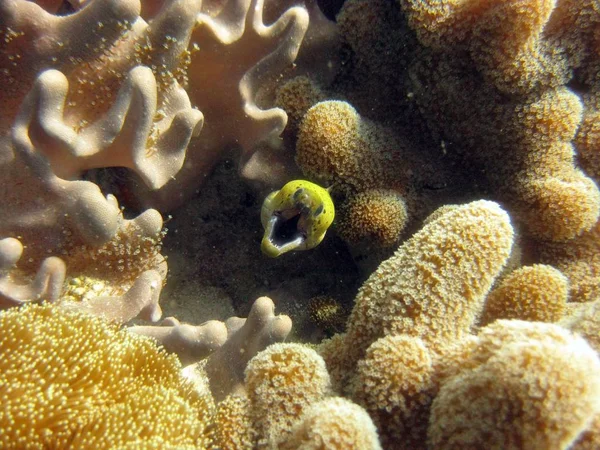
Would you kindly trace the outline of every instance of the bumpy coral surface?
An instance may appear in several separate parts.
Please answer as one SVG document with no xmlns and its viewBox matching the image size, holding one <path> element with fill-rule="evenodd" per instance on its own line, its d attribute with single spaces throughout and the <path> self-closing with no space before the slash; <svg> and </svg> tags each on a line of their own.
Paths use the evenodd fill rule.
<svg viewBox="0 0 600 450">
<path fill-rule="evenodd" d="M 278 444 L 286 440 L 293 424 L 309 406 L 331 394 L 331 384 L 323 359 L 313 350 L 298 344 L 274 344 L 251 360 L 246 370 L 246 384 L 252 408 L 251 418 L 259 435 L 258 448 L 276 448 Z"/>
<path fill-rule="evenodd" d="M 493 290 L 487 298 L 481 320 L 481 324 L 486 325 L 497 319 L 516 319 L 547 322 L 555 322 L 561 319 L 565 311 L 569 290 L 568 280 L 562 273 L 550 266 L 537 264 L 533 266 L 524 266 L 512 272 L 501 281 L 500 285 Z"/>
<path fill-rule="evenodd" d="M 0 369 L 0 444 L 8 448 L 30 447 L 272 449 L 596 448 L 600 433 L 598 340 L 600 168 L 600 13 L 597 0 L 352 0 L 327 2 L 331 22 L 320 13 L 318 0 L 0 0 L 0 310 Z M 260 206 L 267 194 L 300 177 L 329 191 L 338 216 L 318 246 L 270 260 L 261 254 Z M 294 203 L 288 212 L 292 231 L 306 232 L 297 210 L 318 211 L 318 205 Z M 162 305 L 172 316 L 155 325 L 140 322 L 160 319 Z M 134 318 L 126 331 L 113 328 Z"/>
<path fill-rule="evenodd" d="M 467 346 L 462 364 L 456 367 L 457 374 L 447 377 L 433 403 L 428 434 L 429 444 L 435 448 L 479 448 L 483 446 L 491 448 L 568 448 L 578 435 L 588 427 L 600 408 L 600 361 L 597 354 L 583 339 L 556 325 L 530 322 L 501 320 L 481 331 L 477 340 Z"/>
<path fill-rule="evenodd" d="M 151 340 L 121 331 L 101 320 L 77 313 L 69 313 L 51 305 L 29 305 L 0 313 L 0 396 L 3 407 L 0 413 L 0 440 L 2 448 L 40 448 L 72 446 L 82 448 L 150 448 L 176 446 L 180 448 L 194 448 L 202 443 L 203 430 L 208 420 L 212 400 L 194 395 L 179 373 L 180 366 L 175 357 L 158 348 Z"/>
</svg>

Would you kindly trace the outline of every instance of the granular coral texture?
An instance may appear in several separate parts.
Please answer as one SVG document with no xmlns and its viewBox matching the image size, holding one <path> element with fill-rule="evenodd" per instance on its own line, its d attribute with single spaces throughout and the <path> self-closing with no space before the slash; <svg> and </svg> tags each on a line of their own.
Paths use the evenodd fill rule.
<svg viewBox="0 0 600 450">
<path fill-rule="evenodd" d="M 596 221 L 599 213 L 600 194 L 595 183 L 575 166 L 572 140 L 581 120 L 582 106 L 578 97 L 568 89 L 561 87 L 522 98 L 508 97 L 470 74 L 468 63 L 451 59 L 446 55 L 427 54 L 411 67 L 411 77 L 416 98 L 431 130 L 440 134 L 445 139 L 453 142 L 453 156 L 459 159 L 462 167 L 489 187 L 525 225 L 528 233 L 546 240 L 565 240 L 570 239 L 590 229 Z"/>
<path fill-rule="evenodd" d="M 570 289 L 570 295 L 569 300 L 575 302 L 585 302 L 592 301 L 600 297 L 600 220 L 590 231 L 586 232 L 574 239 L 563 243 L 551 242 L 545 242 L 536 248 L 537 257 L 544 263 L 552 265 L 562 272 L 569 279 Z"/>
<path fill-rule="evenodd" d="M 318 102 L 325 100 L 326 96 L 316 84 L 308 76 L 298 76 L 288 81 L 277 90 L 276 97 L 276 105 L 281 108 L 287 113 L 288 119 L 286 130 L 294 136 L 297 134 L 300 122 L 307 111 Z"/>
<path fill-rule="evenodd" d="M 290 435 L 279 448 L 283 450 L 344 450 L 352 448 L 364 450 L 380 450 L 381 448 L 375 426 L 366 411 L 359 406 L 344 398 L 329 398 L 314 404 L 306 410 L 293 428 Z"/>
<path fill-rule="evenodd" d="M 377 247 L 387 248 L 396 246 L 400 241 L 402 233 L 408 221 L 408 216 L 405 199 L 397 192 L 383 189 L 371 189 L 351 196 L 339 211 L 336 221 L 337 231 L 344 240 L 352 245 L 362 242 L 367 242 Z"/>
<path fill-rule="evenodd" d="M 287 438 L 293 425 L 309 406 L 331 395 L 330 379 L 323 360 L 314 350 L 299 344 L 273 344 L 253 358 L 246 369 L 246 387 L 251 406 L 251 414 L 253 425 L 259 437 L 258 448 L 274 449 Z"/>
<path fill-rule="evenodd" d="M 304 116 L 300 125 L 296 150 L 296 161 L 306 176 L 316 180 L 326 186 L 332 185 L 336 189 L 349 192 L 362 191 L 371 188 L 402 188 L 407 169 L 400 164 L 404 146 L 391 131 L 367 119 L 362 118 L 351 104 L 341 101 L 324 101 L 310 108 Z"/>
<path fill-rule="evenodd" d="M 453 209 L 424 227 L 401 246 L 392 257 L 382 263 L 363 285 L 356 298 L 354 308 L 350 316 L 344 344 L 345 354 L 341 361 L 344 367 L 336 367 L 327 360 L 332 377 L 337 380 L 347 376 L 346 372 L 360 360 L 371 343 L 383 336 L 404 334 L 413 337 L 419 337 L 431 350 L 435 350 L 462 338 L 467 334 L 482 309 L 485 296 L 509 256 L 513 239 L 513 232 L 508 215 L 497 204 L 487 201 L 476 201 Z"/>
<path fill-rule="evenodd" d="M 512 94 L 525 94 L 532 91 L 553 88 L 567 83 L 573 75 L 573 71 L 594 49 L 594 31 L 600 19 L 595 2 L 565 0 L 557 2 L 542 0 L 529 0 L 517 2 L 507 2 L 495 1 L 487 2 L 452 0 L 446 2 L 411 0 L 398 0 L 408 17 L 409 23 L 424 46 L 448 52 L 467 52 L 479 72 L 500 91 Z"/>
<path fill-rule="evenodd" d="M 600 354 L 600 300 L 597 300 L 578 305 L 558 323 L 562 326 L 584 337 L 591 346 Z"/>
<path fill-rule="evenodd" d="M 332 297 L 328 296 L 318 296 L 310 299 L 308 303 L 308 307 L 310 319 L 315 325 L 326 333 L 340 333 L 345 327 L 345 323 L 347 319 L 347 312 L 343 305 L 339 301 Z"/>
<path fill-rule="evenodd" d="M 456 374 L 445 378 L 433 403 L 428 434 L 428 444 L 435 448 L 446 449 L 480 448 L 505 449 L 532 448 L 568 448 L 589 425 L 600 409 L 600 361 L 597 354 L 583 339 L 556 325 L 530 322 L 500 320 L 481 330 L 476 342 L 471 342 L 464 351 L 462 363 L 454 368 Z"/>
<path fill-rule="evenodd" d="M 568 279 L 559 271 L 550 266 L 539 264 L 531 266 L 526 266 L 518 268 L 502 279 L 501 283 L 488 295 L 480 321 L 481 325 L 486 325 L 497 319 L 515 319 L 546 322 L 555 322 L 561 319 L 564 313 L 569 293 Z"/>
<path fill-rule="evenodd" d="M 69 446 L 79 448 L 167 448 L 171 446 L 181 448 L 202 447 L 204 430 L 212 407 L 211 398 L 197 396 L 179 374 L 180 368 L 175 355 L 168 355 L 150 340 L 116 328 L 99 319 L 68 311 L 46 304 L 11 309 L 0 314 L 0 400 L 3 406 L 0 412 L 0 441 L 2 448 L 63 448 Z"/>
<path fill-rule="evenodd" d="M 365 356 L 357 365 L 356 376 L 353 382 L 354 388 L 353 399 L 366 408 L 378 428 L 384 447 L 390 449 L 417 449 L 424 448 L 427 430 L 429 411 L 435 392 L 435 385 L 432 378 L 433 372 L 432 358 L 421 340 L 422 339 L 400 335 L 381 337 L 368 348 Z"/>
<path fill-rule="evenodd" d="M 218 403 L 213 425 L 210 428 L 210 435 L 211 439 L 209 448 L 216 450 L 252 450 L 255 444 L 256 434 L 252 427 L 251 417 L 249 409 L 249 402 L 247 397 L 233 395 L 227 397 L 222 401 Z"/>
</svg>

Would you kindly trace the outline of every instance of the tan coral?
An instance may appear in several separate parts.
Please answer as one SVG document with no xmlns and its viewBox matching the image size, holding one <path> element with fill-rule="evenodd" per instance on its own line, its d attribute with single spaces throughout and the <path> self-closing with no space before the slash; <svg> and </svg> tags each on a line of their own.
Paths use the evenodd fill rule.
<svg viewBox="0 0 600 450">
<path fill-rule="evenodd" d="M 256 436 L 252 425 L 248 399 L 244 396 L 231 395 L 218 403 L 213 427 L 211 430 L 211 448 L 222 450 L 252 450 L 255 444 Z"/>
<path fill-rule="evenodd" d="M 258 434 L 258 448 L 275 448 L 289 436 L 293 425 L 307 408 L 331 394 L 331 388 L 329 376 L 323 360 L 314 350 L 300 344 L 273 344 L 253 358 L 246 369 L 246 387 L 251 405 L 252 423 Z"/>
<path fill-rule="evenodd" d="M 596 300 L 581 304 L 577 304 L 575 308 L 566 315 L 558 324 L 584 337 L 593 349 L 600 354 L 600 300 Z"/>
<path fill-rule="evenodd" d="M 420 339 L 402 335 L 381 337 L 368 348 L 364 358 L 359 361 L 353 382 L 354 390 L 352 398 L 366 408 L 378 428 L 385 448 L 404 449 L 416 449 L 423 448 L 426 437 L 430 406 L 434 398 L 436 386 L 433 379 L 434 371 L 431 355 Z"/>
<path fill-rule="evenodd" d="M 430 349 L 435 351 L 466 336 L 482 309 L 485 296 L 509 256 L 513 238 L 513 231 L 507 214 L 496 203 L 485 201 L 476 201 L 451 210 L 434 221 L 429 223 L 402 245 L 391 258 L 383 262 L 362 286 L 356 298 L 354 307 L 349 319 L 343 346 L 337 350 L 340 360 L 326 358 L 332 377 L 337 381 L 344 380 L 357 362 L 362 359 L 369 345 L 380 337 L 401 334 L 421 338 Z"/>
<path fill-rule="evenodd" d="M 570 448 L 570 450 L 594 450 L 600 447 L 600 414 L 596 414 L 595 418 L 590 425 L 578 438 L 575 442 Z"/>
<path fill-rule="evenodd" d="M 292 324 L 291 319 L 285 315 L 275 315 L 275 305 L 269 297 L 259 297 L 253 304 L 247 319 L 235 317 L 226 320 L 227 334 L 227 341 L 207 361 L 204 369 L 210 380 L 210 386 L 213 397 L 218 401 L 233 393 L 244 393 L 244 375 L 248 362 L 268 346 L 274 343 L 284 341 L 291 330 Z"/>
<path fill-rule="evenodd" d="M 454 143 L 457 157 L 476 177 L 483 177 L 494 191 L 526 226 L 527 232 L 545 240 L 568 240 L 590 229 L 598 219 L 600 201 L 600 193 L 596 184 L 575 166 L 572 140 L 581 120 L 582 106 L 578 97 L 568 89 L 560 87 L 522 98 L 503 95 L 468 72 L 468 61 L 453 60 L 449 55 L 432 55 L 417 60 L 411 69 L 416 98 L 431 129 Z"/>
<path fill-rule="evenodd" d="M 202 445 L 204 429 L 209 419 L 212 399 L 194 395 L 189 384 L 180 377 L 180 367 L 175 356 L 169 356 L 150 340 L 116 328 L 99 319 L 76 313 L 69 313 L 48 304 L 40 306 L 29 305 L 0 313 L 0 349 L 1 383 L 0 395 L 3 406 L 0 416 L 0 441 L 3 448 L 40 448 L 70 446 L 103 449 L 118 447 L 152 448 L 170 446 L 185 448 Z"/>
<path fill-rule="evenodd" d="M 454 374 L 444 379 L 440 390 L 433 403 L 428 434 L 428 445 L 439 449 L 462 448 L 568 448 L 589 425 L 600 409 L 600 363 L 597 354 L 583 339 L 556 325 L 530 322 L 499 320 L 481 331 L 476 341 L 467 346 Z"/>
<path fill-rule="evenodd" d="M 310 108 L 301 122 L 296 149 L 296 161 L 306 176 L 317 180 L 327 186 L 332 185 L 337 189 L 351 191 L 360 191 L 370 188 L 402 188 L 403 170 L 399 164 L 404 146 L 390 131 L 367 119 L 362 118 L 349 103 L 341 101 L 324 101 Z"/>
<path fill-rule="evenodd" d="M 362 242 L 376 247 L 387 248 L 393 247 L 399 244 L 403 232 L 408 222 L 408 214 L 405 200 L 398 192 L 384 189 L 370 189 L 350 197 L 339 210 L 336 219 L 336 229 L 342 238 L 348 243 L 355 244 Z"/>
<path fill-rule="evenodd" d="M 561 319 L 564 313 L 569 293 L 568 280 L 561 272 L 550 266 L 539 264 L 521 267 L 508 274 L 494 290 L 488 295 L 480 321 L 481 325 L 486 325 L 497 319 L 515 319 L 546 322 L 555 322 Z"/>
<path fill-rule="evenodd" d="M 370 417 L 361 407 L 344 398 L 329 398 L 316 403 L 307 409 L 293 428 L 291 434 L 279 448 L 283 450 L 342 450 L 353 448 L 364 450 L 380 450 L 381 448 L 376 430 Z"/>
<path fill-rule="evenodd" d="M 46 300 L 55 303 L 59 298 L 63 290 L 63 285 L 67 268 L 61 258 L 51 257 L 44 259 L 40 267 L 32 278 L 22 271 L 17 270 L 16 266 L 21 258 L 23 251 L 23 246 L 18 239 L 10 238 L 0 239 L 0 309 L 19 305 L 31 301 Z"/>
<path fill-rule="evenodd" d="M 588 302 L 600 297 L 600 221 L 589 231 L 584 233 L 572 240 L 563 243 L 559 242 L 545 242 L 536 249 L 536 255 L 543 263 L 552 265 L 566 275 L 570 284 L 570 301 L 577 302 Z"/>
<path fill-rule="evenodd" d="M 298 131 L 299 126 L 303 117 L 308 110 L 318 102 L 325 100 L 325 95 L 319 87 L 308 76 L 299 76 L 288 81 L 277 90 L 276 99 L 276 105 L 286 111 L 288 118 L 286 129 L 295 136 Z"/>
<path fill-rule="evenodd" d="M 127 330 L 133 333 L 154 338 L 170 353 L 176 354 L 183 366 L 186 366 L 199 361 L 207 357 L 224 344 L 227 338 L 227 329 L 223 323 L 215 320 L 211 320 L 196 326 L 179 322 L 175 317 L 167 317 L 157 326 L 146 326 L 142 325 L 129 327 Z"/>
</svg>

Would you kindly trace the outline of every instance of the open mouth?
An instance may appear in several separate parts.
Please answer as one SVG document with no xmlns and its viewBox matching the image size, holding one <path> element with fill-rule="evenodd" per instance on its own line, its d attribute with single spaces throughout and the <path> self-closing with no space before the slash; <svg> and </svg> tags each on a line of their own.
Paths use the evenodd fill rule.
<svg viewBox="0 0 600 450">
<path fill-rule="evenodd" d="M 266 253 L 273 256 L 278 256 L 283 253 L 300 248 L 306 241 L 306 233 L 302 228 L 300 221 L 302 217 L 302 212 L 296 209 L 274 212 L 270 218 L 266 229 L 265 236 L 263 239 L 262 246 Z"/>
</svg>

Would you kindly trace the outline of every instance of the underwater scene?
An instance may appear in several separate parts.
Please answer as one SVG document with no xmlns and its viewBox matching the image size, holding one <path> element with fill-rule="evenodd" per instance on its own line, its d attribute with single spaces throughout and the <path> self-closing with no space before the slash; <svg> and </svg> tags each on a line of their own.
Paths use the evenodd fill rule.
<svg viewBox="0 0 600 450">
<path fill-rule="evenodd" d="M 599 450 L 600 443 L 600 0 L 0 0 L 0 449 L 187 450 L 480 450 Z"/>
</svg>

